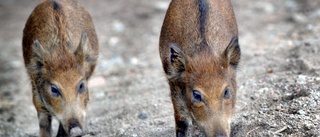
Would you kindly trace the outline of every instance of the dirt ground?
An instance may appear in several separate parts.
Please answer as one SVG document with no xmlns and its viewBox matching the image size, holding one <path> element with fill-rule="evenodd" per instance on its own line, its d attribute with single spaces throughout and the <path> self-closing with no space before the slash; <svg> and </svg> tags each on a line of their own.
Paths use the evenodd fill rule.
<svg viewBox="0 0 320 137">
<path fill-rule="evenodd" d="M 232 125 L 232 135 L 236 137 L 241 136 L 309 136 L 320 136 L 320 24 L 320 0 L 233 0 L 234 9 L 237 17 L 242 54 L 240 68 L 238 74 L 238 99 Z M 128 136 L 132 137 L 141 136 L 153 136 L 157 137 L 174 136 L 174 124 L 173 111 L 169 93 L 169 89 L 162 69 L 158 51 L 158 42 L 160 30 L 166 10 L 170 0 L 82 0 L 80 1 L 93 17 L 100 44 L 100 54 L 98 66 L 89 84 L 90 88 L 90 102 L 88 110 L 87 123 L 88 133 L 84 136 Z M 0 0 L 0 137 L 32 137 L 38 135 L 38 122 L 35 109 L 32 103 L 30 82 L 27 76 L 23 63 L 21 46 L 22 32 L 25 23 L 32 10 L 42 0 Z M 54 121 L 54 132 L 59 124 Z"/>
</svg>

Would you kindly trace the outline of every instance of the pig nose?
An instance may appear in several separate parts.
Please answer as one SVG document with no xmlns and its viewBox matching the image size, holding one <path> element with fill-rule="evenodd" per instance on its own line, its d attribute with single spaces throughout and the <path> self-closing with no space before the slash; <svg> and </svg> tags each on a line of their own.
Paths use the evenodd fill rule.
<svg viewBox="0 0 320 137">
<path fill-rule="evenodd" d="M 69 120 L 69 130 L 73 129 L 73 128 L 77 127 L 81 128 L 80 124 L 78 120 L 74 118 L 73 118 Z"/>
</svg>

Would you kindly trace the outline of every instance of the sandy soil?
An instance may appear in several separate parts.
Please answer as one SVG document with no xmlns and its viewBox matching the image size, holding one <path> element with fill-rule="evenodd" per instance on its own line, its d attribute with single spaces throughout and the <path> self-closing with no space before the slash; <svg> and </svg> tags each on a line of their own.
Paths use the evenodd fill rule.
<svg viewBox="0 0 320 137">
<path fill-rule="evenodd" d="M 238 89 L 237 111 L 234 116 L 232 127 L 232 136 L 320 136 L 320 44 L 320 8 L 320 1 L 316 0 L 232 0 L 239 27 L 239 37 L 242 51 L 241 68 L 238 73 Z M 80 0 L 92 16 L 99 36 L 100 50 L 99 64 L 90 82 L 91 95 L 87 123 L 88 133 L 84 136 L 156 136 L 160 137 L 169 136 L 174 136 L 174 121 L 168 86 L 162 69 L 158 53 L 158 41 L 161 25 L 170 0 L 94 0 L 88 1 Z M 16 137 L 37 136 L 38 132 L 38 123 L 35 109 L 32 104 L 30 82 L 27 76 L 23 63 L 21 46 L 22 32 L 26 20 L 33 9 L 41 0 L 0 0 L 0 136 L 7 137 L 12 136 Z M 55 132 L 58 124 L 55 120 L 53 128 Z"/>
</svg>

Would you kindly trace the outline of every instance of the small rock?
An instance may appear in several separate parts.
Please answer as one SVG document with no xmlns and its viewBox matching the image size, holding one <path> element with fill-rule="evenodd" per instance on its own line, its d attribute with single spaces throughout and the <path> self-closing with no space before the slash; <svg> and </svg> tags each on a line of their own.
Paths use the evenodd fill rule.
<svg viewBox="0 0 320 137">
<path fill-rule="evenodd" d="M 269 88 L 265 87 L 266 88 L 262 88 L 258 90 L 258 91 L 262 93 L 265 92 L 269 91 Z"/>
<path fill-rule="evenodd" d="M 118 135 L 122 135 L 125 131 L 125 130 L 121 128 L 119 129 L 118 130 Z"/>
<path fill-rule="evenodd" d="M 307 113 L 303 110 L 299 110 L 298 112 L 297 110 L 297 114 L 301 115 L 305 115 Z"/>
<path fill-rule="evenodd" d="M 275 128 L 279 126 L 275 123 L 271 123 L 270 126 L 271 128 Z"/>
<path fill-rule="evenodd" d="M 154 104 L 154 108 L 155 106 L 157 109 L 158 105 L 159 104 Z"/>
<path fill-rule="evenodd" d="M 118 21 L 115 21 L 113 24 L 113 30 L 116 32 L 123 32 L 125 28 L 125 26 L 122 22 Z"/>
<path fill-rule="evenodd" d="M 307 77 L 308 76 L 300 75 L 299 75 L 297 79 L 297 83 L 300 84 L 306 84 L 306 83 L 307 79 L 306 81 Z"/>
<path fill-rule="evenodd" d="M 131 64 L 135 65 L 139 63 L 139 62 L 138 58 L 134 57 L 132 57 L 130 61 L 131 63 Z"/>
<path fill-rule="evenodd" d="M 109 40 L 109 44 L 110 46 L 114 46 L 119 43 L 120 39 L 121 38 L 115 37 L 111 37 Z"/>
<path fill-rule="evenodd" d="M 6 120 L 9 122 L 14 122 L 15 121 L 15 117 L 12 115 Z"/>
<path fill-rule="evenodd" d="M 158 120 L 157 125 L 164 125 L 166 123 L 163 121 L 159 121 Z"/>
<path fill-rule="evenodd" d="M 316 107 L 317 104 L 315 100 L 313 100 L 309 101 L 306 105 L 312 107 Z"/>
<path fill-rule="evenodd" d="M 312 129 L 313 125 L 311 124 L 305 124 L 304 127 L 305 130 L 309 130 Z"/>
<path fill-rule="evenodd" d="M 276 101 L 277 103 L 278 99 L 277 97 L 273 97 L 272 99 L 275 103 Z"/>
<path fill-rule="evenodd" d="M 148 114 L 145 112 L 141 112 L 138 116 L 138 118 L 144 120 L 148 118 Z"/>
<path fill-rule="evenodd" d="M 263 3 L 265 4 L 264 7 L 264 11 L 269 14 L 273 13 L 275 10 L 274 5 L 273 7 L 272 3 Z"/>
<path fill-rule="evenodd" d="M 293 20 L 298 23 L 305 23 L 307 21 L 307 17 L 303 14 L 294 14 L 293 16 Z"/>
<path fill-rule="evenodd" d="M 282 110 L 281 106 L 278 106 L 274 109 L 277 111 L 278 111 Z"/>
</svg>

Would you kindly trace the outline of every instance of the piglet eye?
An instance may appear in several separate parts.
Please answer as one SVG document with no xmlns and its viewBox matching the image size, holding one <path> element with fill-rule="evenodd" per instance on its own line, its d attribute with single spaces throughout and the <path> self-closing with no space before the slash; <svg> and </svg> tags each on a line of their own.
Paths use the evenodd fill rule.
<svg viewBox="0 0 320 137">
<path fill-rule="evenodd" d="M 51 92 L 53 96 L 59 96 L 60 95 L 60 91 L 59 90 L 55 85 L 51 84 Z"/>
<path fill-rule="evenodd" d="M 199 91 L 195 90 L 193 90 L 193 98 L 198 101 L 200 101 L 198 102 L 202 101 L 201 93 Z"/>
<path fill-rule="evenodd" d="M 225 88 L 224 93 L 224 98 L 226 99 L 230 99 L 231 95 L 230 92 L 228 88 Z"/>
<path fill-rule="evenodd" d="M 77 92 L 81 93 L 85 92 L 86 87 L 85 89 L 85 83 L 82 81 L 81 81 L 78 86 Z"/>
</svg>

